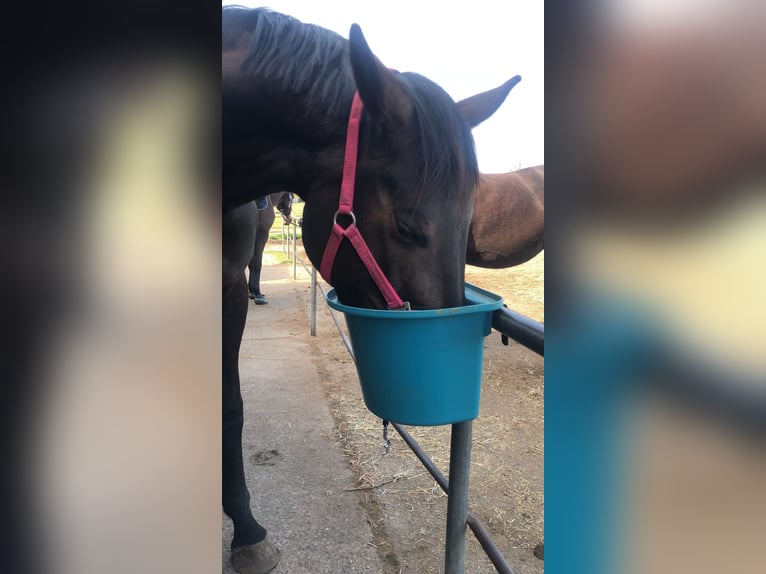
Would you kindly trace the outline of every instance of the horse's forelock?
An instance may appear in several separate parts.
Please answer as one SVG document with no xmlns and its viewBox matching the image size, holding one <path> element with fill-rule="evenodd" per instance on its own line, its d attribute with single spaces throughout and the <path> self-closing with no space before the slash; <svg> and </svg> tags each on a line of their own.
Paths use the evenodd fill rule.
<svg viewBox="0 0 766 574">
<path fill-rule="evenodd" d="M 444 194 L 443 201 L 459 203 L 464 199 L 464 194 L 471 193 L 478 183 L 479 173 L 473 137 L 469 128 L 459 113 L 453 100 L 441 87 L 424 77 L 413 73 L 401 74 L 415 108 L 415 115 L 422 157 L 417 169 L 417 190 L 411 201 L 418 201 L 417 194 L 426 192 L 431 189 L 437 189 Z"/>
</svg>

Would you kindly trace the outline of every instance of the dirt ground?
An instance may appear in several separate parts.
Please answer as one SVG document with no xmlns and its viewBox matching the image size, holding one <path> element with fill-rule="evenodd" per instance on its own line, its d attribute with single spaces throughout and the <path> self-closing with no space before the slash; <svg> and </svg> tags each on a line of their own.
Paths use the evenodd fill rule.
<svg viewBox="0 0 766 574">
<path fill-rule="evenodd" d="M 320 291 L 316 338 L 312 338 L 312 354 L 335 425 L 325 438 L 334 447 L 344 452 L 357 480 L 346 489 L 365 493 L 363 498 L 375 545 L 386 574 L 432 574 L 443 570 L 447 498 L 393 429 L 388 433 L 392 444 L 388 454 L 384 453 L 381 421 L 365 409 L 353 362 L 336 329 Z M 511 341 L 509 346 L 502 345 L 500 335 L 495 331 L 486 339 L 480 417 L 474 421 L 469 508 L 480 518 L 512 567 L 519 574 L 542 574 L 545 564 L 533 554 L 534 547 L 544 539 L 544 408 L 544 369 L 542 357 Z M 511 269 L 491 270 L 467 267 L 466 281 L 503 296 L 508 307 L 543 323 L 544 319 L 544 252 L 525 264 Z M 449 462 L 450 426 L 433 427 L 406 427 L 446 476 Z M 469 574 L 495 572 L 480 546 L 469 530 L 465 571 Z M 310 312 L 310 279 L 299 263 L 297 275 L 306 320 L 294 329 L 307 329 Z M 280 241 L 268 244 L 263 264 L 289 265 Z M 345 330 L 343 315 L 336 316 Z"/>
</svg>

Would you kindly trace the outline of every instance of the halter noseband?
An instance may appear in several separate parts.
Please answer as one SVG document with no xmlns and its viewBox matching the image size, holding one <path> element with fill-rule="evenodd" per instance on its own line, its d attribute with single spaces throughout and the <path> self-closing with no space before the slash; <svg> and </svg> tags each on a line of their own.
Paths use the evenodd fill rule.
<svg viewBox="0 0 766 574">
<path fill-rule="evenodd" d="M 329 284 L 335 258 L 343 238 L 348 239 L 378 287 L 390 310 L 410 309 L 409 303 L 404 303 L 381 269 L 363 238 L 356 225 L 356 218 L 353 212 L 353 205 L 359 134 L 363 104 L 357 91 L 355 92 L 348 123 L 343 173 L 338 209 L 334 216 L 332 230 L 321 261 L 320 274 Z M 348 216 L 352 222 L 344 229 L 338 222 L 338 216 Z"/>
</svg>

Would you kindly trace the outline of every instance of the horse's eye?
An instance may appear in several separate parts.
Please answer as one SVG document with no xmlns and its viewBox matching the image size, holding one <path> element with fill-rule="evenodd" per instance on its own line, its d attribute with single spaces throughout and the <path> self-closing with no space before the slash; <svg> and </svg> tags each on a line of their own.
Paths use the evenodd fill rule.
<svg viewBox="0 0 766 574">
<path fill-rule="evenodd" d="M 405 242 L 421 246 L 426 246 L 428 243 L 428 238 L 410 225 L 402 221 L 397 217 L 395 217 L 395 221 L 398 233 Z"/>
</svg>

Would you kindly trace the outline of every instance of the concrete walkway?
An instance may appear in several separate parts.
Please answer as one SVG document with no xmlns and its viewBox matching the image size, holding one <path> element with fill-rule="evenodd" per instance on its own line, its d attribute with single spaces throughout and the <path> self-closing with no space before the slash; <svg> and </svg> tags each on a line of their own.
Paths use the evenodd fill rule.
<svg viewBox="0 0 766 574">
<path fill-rule="evenodd" d="M 292 264 L 263 266 L 261 289 L 269 300 L 269 305 L 255 306 L 251 301 L 240 357 L 241 384 L 245 405 L 245 423 L 243 447 L 247 479 L 252 497 L 251 506 L 256 517 L 267 529 L 282 553 L 281 564 L 272 572 L 276 574 L 377 573 L 384 571 L 372 542 L 372 536 L 361 493 L 343 490 L 356 485 L 353 473 L 341 450 L 331 445 L 332 430 L 334 426 L 310 351 L 309 316 L 299 292 L 308 288 L 308 283 L 292 282 Z M 236 574 L 229 561 L 229 547 L 233 532 L 230 521 L 223 515 L 223 574 Z"/>
</svg>

